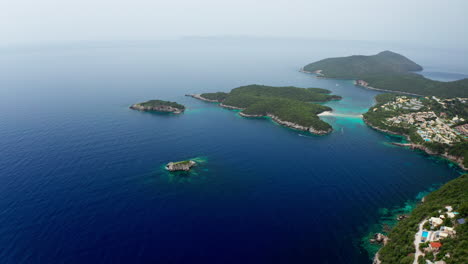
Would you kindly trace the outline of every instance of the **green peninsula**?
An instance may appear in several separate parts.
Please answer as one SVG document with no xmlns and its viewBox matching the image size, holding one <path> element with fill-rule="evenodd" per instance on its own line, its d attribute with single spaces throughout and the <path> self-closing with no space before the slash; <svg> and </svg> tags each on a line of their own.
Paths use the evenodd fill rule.
<svg viewBox="0 0 468 264">
<path fill-rule="evenodd" d="M 351 79 L 356 80 L 356 84 L 367 88 L 426 96 L 427 95 L 434 95 L 440 97 L 468 97 L 468 79 L 449 82 L 443 82 L 428 79 L 421 75 L 413 72 L 424 70 L 421 66 L 402 55 L 389 51 L 384 51 L 372 56 L 355 55 L 346 57 L 330 58 L 318 61 L 304 66 L 302 70 L 306 72 L 316 73 L 318 76 L 328 78 Z"/>
<path fill-rule="evenodd" d="M 131 109 L 142 111 L 148 111 L 165 112 L 177 114 L 179 114 L 185 111 L 185 106 L 174 102 L 158 100 L 152 100 L 148 101 L 131 105 L 130 108 Z"/>
<path fill-rule="evenodd" d="M 195 98 L 206 101 L 220 103 L 220 106 L 231 109 L 241 110 L 240 115 L 246 117 L 269 117 L 276 122 L 282 125 L 296 129 L 310 132 L 316 134 L 326 134 L 332 132 L 332 127 L 327 123 L 321 120 L 316 114 L 326 111 L 331 111 L 332 109 L 326 106 L 312 103 L 313 102 L 323 102 L 341 99 L 341 97 L 335 95 L 331 95 L 329 90 L 317 88 L 300 88 L 291 86 L 285 87 L 276 87 L 260 85 L 249 85 L 236 88 L 227 93 L 220 92 L 216 93 L 209 93 L 190 95 Z"/>
</svg>

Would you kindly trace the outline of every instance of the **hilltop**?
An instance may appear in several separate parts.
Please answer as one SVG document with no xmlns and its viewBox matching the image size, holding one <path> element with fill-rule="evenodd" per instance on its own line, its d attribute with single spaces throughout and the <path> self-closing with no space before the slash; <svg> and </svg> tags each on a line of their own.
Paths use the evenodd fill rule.
<svg viewBox="0 0 468 264">
<path fill-rule="evenodd" d="M 356 55 L 345 57 L 330 58 L 309 64 L 304 67 L 304 70 L 312 72 L 320 70 L 323 75 L 330 78 L 360 79 L 367 76 L 376 74 L 405 73 L 412 71 L 420 71 L 424 69 L 421 66 L 400 54 L 389 51 L 384 51 L 374 55 L 368 56 L 360 55 Z"/>
<path fill-rule="evenodd" d="M 433 95 L 441 97 L 468 97 L 468 79 L 450 82 L 442 82 L 429 79 L 414 72 L 424 70 L 421 66 L 402 55 L 389 51 L 385 51 L 371 56 L 356 55 L 345 57 L 330 58 L 318 61 L 307 65 L 303 67 L 303 71 L 316 73 L 322 77 L 331 78 L 350 79 L 357 80 L 356 84 L 369 88 L 374 89 L 414 94 L 417 95 Z"/>
</svg>

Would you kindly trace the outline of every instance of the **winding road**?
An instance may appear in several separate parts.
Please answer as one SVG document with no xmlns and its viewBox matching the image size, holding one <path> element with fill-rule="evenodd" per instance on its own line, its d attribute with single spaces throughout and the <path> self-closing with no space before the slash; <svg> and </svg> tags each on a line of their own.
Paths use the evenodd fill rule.
<svg viewBox="0 0 468 264">
<path fill-rule="evenodd" d="M 419 224 L 418 231 L 415 236 L 414 244 L 416 251 L 414 258 L 413 264 L 418 264 L 418 257 L 425 254 L 420 250 L 419 246 L 421 239 L 422 233 L 422 229 L 424 225 L 427 221 L 427 219 L 425 219 Z"/>
</svg>

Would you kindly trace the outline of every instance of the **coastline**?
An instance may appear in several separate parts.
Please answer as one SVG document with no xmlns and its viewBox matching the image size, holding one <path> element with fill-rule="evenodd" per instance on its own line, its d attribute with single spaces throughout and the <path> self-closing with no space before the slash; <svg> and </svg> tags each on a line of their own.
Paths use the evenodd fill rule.
<svg viewBox="0 0 468 264">
<path fill-rule="evenodd" d="M 291 128 L 297 130 L 309 132 L 316 135 L 325 135 L 330 133 L 334 130 L 333 129 L 325 130 L 316 130 L 315 128 L 302 126 L 298 124 L 291 122 L 282 120 L 278 117 L 274 115 L 268 113 L 266 116 L 270 118 L 275 122 L 283 126 Z M 255 118 L 264 117 L 263 115 L 250 115 L 240 112 L 239 115 L 243 117 L 251 118 Z"/>
<path fill-rule="evenodd" d="M 390 144 L 403 147 L 408 147 L 413 150 L 416 149 L 420 150 L 431 156 L 438 156 L 450 161 L 457 165 L 460 168 L 465 171 L 468 171 L 468 167 L 467 169 L 463 164 L 463 160 L 462 158 L 449 155 L 446 153 L 442 153 L 442 154 L 432 151 L 423 145 L 412 143 L 408 135 L 398 133 L 384 129 L 382 129 L 371 124 L 364 118 L 363 119 L 366 125 L 377 131 L 393 135 L 396 135 L 405 137 L 409 143 L 398 143 L 394 142 Z"/>
<path fill-rule="evenodd" d="M 410 95 L 417 96 L 424 96 L 422 95 L 411 93 L 400 91 L 394 90 L 390 90 L 378 88 L 370 86 L 355 84 L 357 86 L 372 90 L 380 91 L 384 92 L 397 93 Z M 315 74 L 316 76 L 316 78 L 331 79 L 342 80 L 352 80 L 357 81 L 354 79 L 338 78 L 328 77 L 321 73 L 306 71 L 302 69 L 300 69 L 299 72 L 301 72 L 309 74 Z"/>
<path fill-rule="evenodd" d="M 316 135 L 326 135 L 332 132 L 334 130 L 331 128 L 328 130 L 319 130 L 312 127 L 307 127 L 291 122 L 283 120 L 282 120 L 278 117 L 274 115 L 267 113 L 267 117 L 271 118 L 272 120 L 280 125 L 297 130 L 309 132 Z M 207 99 L 201 96 L 201 94 L 188 94 L 185 96 L 189 96 L 203 101 L 220 103 L 219 102 L 215 100 L 213 100 Z M 224 103 L 221 103 L 218 105 L 221 107 L 232 110 L 244 110 L 244 108 L 237 107 L 223 104 Z M 251 115 L 240 112 L 239 111 L 239 115 L 246 118 L 258 118 L 266 116 L 264 115 Z"/>
<path fill-rule="evenodd" d="M 193 98 L 208 102 L 217 103 L 218 103 L 220 102 L 216 100 L 212 100 L 202 97 L 201 94 L 186 94 L 186 96 L 193 97 Z"/>
</svg>

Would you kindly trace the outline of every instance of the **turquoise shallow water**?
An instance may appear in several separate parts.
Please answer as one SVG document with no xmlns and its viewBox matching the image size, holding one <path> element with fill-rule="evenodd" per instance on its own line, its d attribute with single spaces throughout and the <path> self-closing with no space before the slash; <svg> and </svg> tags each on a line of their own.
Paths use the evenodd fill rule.
<svg viewBox="0 0 468 264">
<path fill-rule="evenodd" d="M 338 114 L 359 115 L 372 105 L 376 92 L 353 86 L 351 81 L 317 79 L 297 70 L 306 63 L 328 55 L 348 53 L 349 46 L 310 47 L 310 43 L 263 43 L 186 41 L 137 46 L 127 45 L 99 47 L 74 46 L 60 49 L 36 49 L 1 53 L 0 68 L 0 246 L 2 263 L 114 263 L 118 262 L 163 263 L 369 263 L 369 257 L 360 240 L 382 217 L 382 208 L 399 208 L 421 192 L 458 176 L 460 172 L 446 161 L 386 144 L 395 139 L 370 129 L 357 117 L 324 117 L 336 129 L 330 136 L 315 136 L 284 128 L 266 119 L 246 119 L 229 110 L 184 96 L 184 94 L 208 91 L 227 91 L 235 87 L 252 83 L 328 88 L 344 100 L 328 103 Z M 176 101 L 187 106 L 187 112 L 179 116 L 144 113 L 127 109 L 130 104 L 152 98 Z M 203 164 L 190 175 L 172 175 L 162 168 L 168 161 L 200 158 Z M 369 45 L 356 46 L 353 52 L 368 51 Z"/>
</svg>

